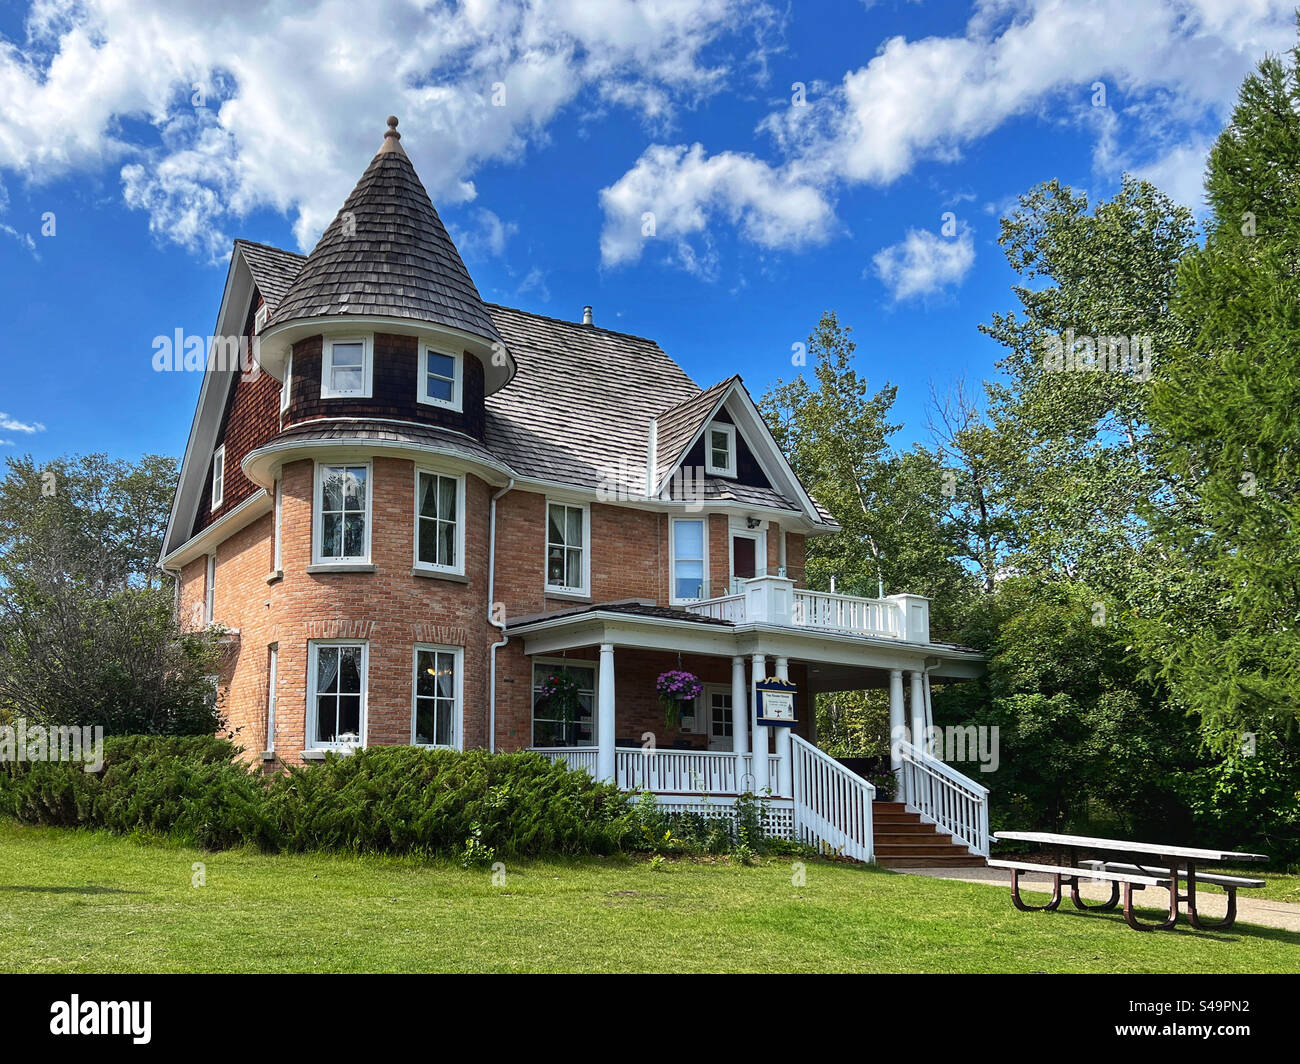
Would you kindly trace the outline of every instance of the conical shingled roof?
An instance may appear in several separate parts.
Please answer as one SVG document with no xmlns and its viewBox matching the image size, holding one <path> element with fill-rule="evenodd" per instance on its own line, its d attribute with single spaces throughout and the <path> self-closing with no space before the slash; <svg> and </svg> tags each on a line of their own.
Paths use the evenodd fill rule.
<svg viewBox="0 0 1300 1064">
<path fill-rule="evenodd" d="M 458 252 L 399 141 L 395 118 L 390 117 L 384 143 L 276 307 L 268 327 L 322 316 L 379 316 L 431 322 L 455 328 L 492 342 L 502 341 Z"/>
</svg>

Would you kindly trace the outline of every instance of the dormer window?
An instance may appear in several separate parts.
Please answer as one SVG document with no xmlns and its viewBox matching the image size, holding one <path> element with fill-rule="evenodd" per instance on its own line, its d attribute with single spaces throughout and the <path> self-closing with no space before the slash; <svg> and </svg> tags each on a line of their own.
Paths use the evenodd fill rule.
<svg viewBox="0 0 1300 1064">
<path fill-rule="evenodd" d="M 714 423 L 709 426 L 706 433 L 706 474 L 732 477 L 736 476 L 736 431 L 733 425 L 722 423 Z"/>
<path fill-rule="evenodd" d="M 325 338 L 322 357 L 321 398 L 368 398 L 372 395 L 373 347 L 371 337 L 355 337 L 351 338 Z"/>
<path fill-rule="evenodd" d="M 462 355 L 438 350 L 422 343 L 420 349 L 419 384 L 418 398 L 421 403 L 443 407 L 458 411 L 462 409 Z"/>
<path fill-rule="evenodd" d="M 224 499 L 225 455 L 225 446 L 223 445 L 214 452 L 212 471 L 211 511 L 215 511 L 221 507 Z"/>
</svg>

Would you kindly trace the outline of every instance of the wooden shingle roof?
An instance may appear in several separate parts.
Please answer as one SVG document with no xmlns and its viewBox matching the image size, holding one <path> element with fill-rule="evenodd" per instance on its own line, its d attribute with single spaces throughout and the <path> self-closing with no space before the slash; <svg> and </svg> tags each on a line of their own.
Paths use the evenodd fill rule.
<svg viewBox="0 0 1300 1064">
<path fill-rule="evenodd" d="M 274 311 L 290 288 L 306 261 L 306 256 L 267 245 L 237 238 L 234 243 L 247 264 L 263 301 Z"/>
<path fill-rule="evenodd" d="M 384 143 L 294 279 L 271 318 L 270 327 L 325 316 L 389 317 L 436 323 L 466 332 L 492 343 L 501 340 L 464 263 L 400 143 L 393 118 Z"/>
</svg>

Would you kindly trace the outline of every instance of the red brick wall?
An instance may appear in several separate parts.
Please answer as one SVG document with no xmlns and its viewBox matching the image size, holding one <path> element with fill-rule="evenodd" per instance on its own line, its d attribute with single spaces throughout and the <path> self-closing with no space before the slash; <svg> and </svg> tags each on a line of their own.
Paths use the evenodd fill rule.
<svg viewBox="0 0 1300 1064">
<path fill-rule="evenodd" d="M 238 631 L 222 675 L 220 704 L 240 742 L 255 756 L 265 744 L 269 644 L 279 644 L 276 749 L 283 761 L 297 761 L 304 744 L 309 639 L 364 638 L 369 640 L 368 741 L 376 744 L 410 742 L 413 647 L 418 641 L 464 647 L 464 713 L 462 742 L 466 747 L 487 746 L 489 647 L 500 635 L 486 620 L 489 501 L 494 488 L 472 476 L 466 478 L 466 578 L 462 581 L 413 575 L 413 462 L 377 457 L 372 471 L 373 515 L 371 556 L 376 572 L 310 573 L 315 462 L 304 458 L 283 469 L 282 578 L 266 582 L 272 566 L 273 515 L 265 515 L 218 546 L 215 621 Z M 668 602 L 668 516 L 595 503 L 591 508 L 593 554 L 590 602 L 632 598 Z M 515 489 L 499 501 L 496 598 L 510 618 L 575 604 L 544 593 L 545 495 Z M 653 732 L 666 746 L 682 735 L 667 728 L 653 688 L 657 673 L 677 666 L 677 655 L 617 649 L 618 738 Z M 500 749 L 515 749 L 531 743 L 531 666 L 516 638 L 498 656 L 497 742 Z M 207 560 L 200 558 L 183 569 L 181 591 L 182 617 L 201 624 Z M 728 584 L 727 518 L 709 516 L 710 577 L 716 588 Z M 681 664 L 709 682 L 730 684 L 730 658 L 683 657 Z M 787 560 L 802 567 L 803 537 L 789 536 Z M 775 559 L 776 532 L 769 535 L 769 559 Z M 595 646 L 570 656 L 596 658 Z M 706 735 L 690 739 L 706 746 Z"/>
</svg>

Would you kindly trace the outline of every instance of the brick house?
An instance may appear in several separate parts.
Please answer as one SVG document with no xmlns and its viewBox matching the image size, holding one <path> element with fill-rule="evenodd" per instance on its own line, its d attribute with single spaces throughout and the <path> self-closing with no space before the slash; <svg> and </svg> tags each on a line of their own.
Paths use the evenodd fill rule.
<svg viewBox="0 0 1300 1064">
<path fill-rule="evenodd" d="M 725 807 L 744 791 L 770 794 L 769 819 L 778 830 L 827 841 L 864 860 L 873 854 L 871 786 L 816 749 L 811 699 L 820 691 L 888 687 L 893 724 L 919 729 L 928 722 L 928 679 L 976 676 L 977 654 L 930 641 L 926 599 L 906 594 L 875 600 L 807 591 L 803 582 L 806 538 L 839 529 L 795 477 L 738 375 L 702 390 L 652 341 L 577 322 L 484 303 L 390 123 L 381 148 L 309 256 L 236 240 L 219 313 L 217 337 L 256 341 L 256 367 L 208 362 L 160 562 L 178 581 L 178 610 L 189 625 L 221 625 L 229 648 L 217 687 L 223 711 L 245 747 L 268 762 L 298 763 L 371 743 L 513 750 L 531 748 L 682 808 Z M 978 852 L 987 852 L 983 788 L 904 742 L 894 763 L 909 811 Z M 704 688 L 670 725 L 655 691 L 658 675 L 677 668 L 696 675 Z M 775 678 L 794 684 L 797 723 L 758 721 L 756 690 Z M 779 690 L 765 699 L 769 716 L 787 716 Z M 546 698 L 547 678 L 561 674 L 564 694 Z"/>
</svg>

